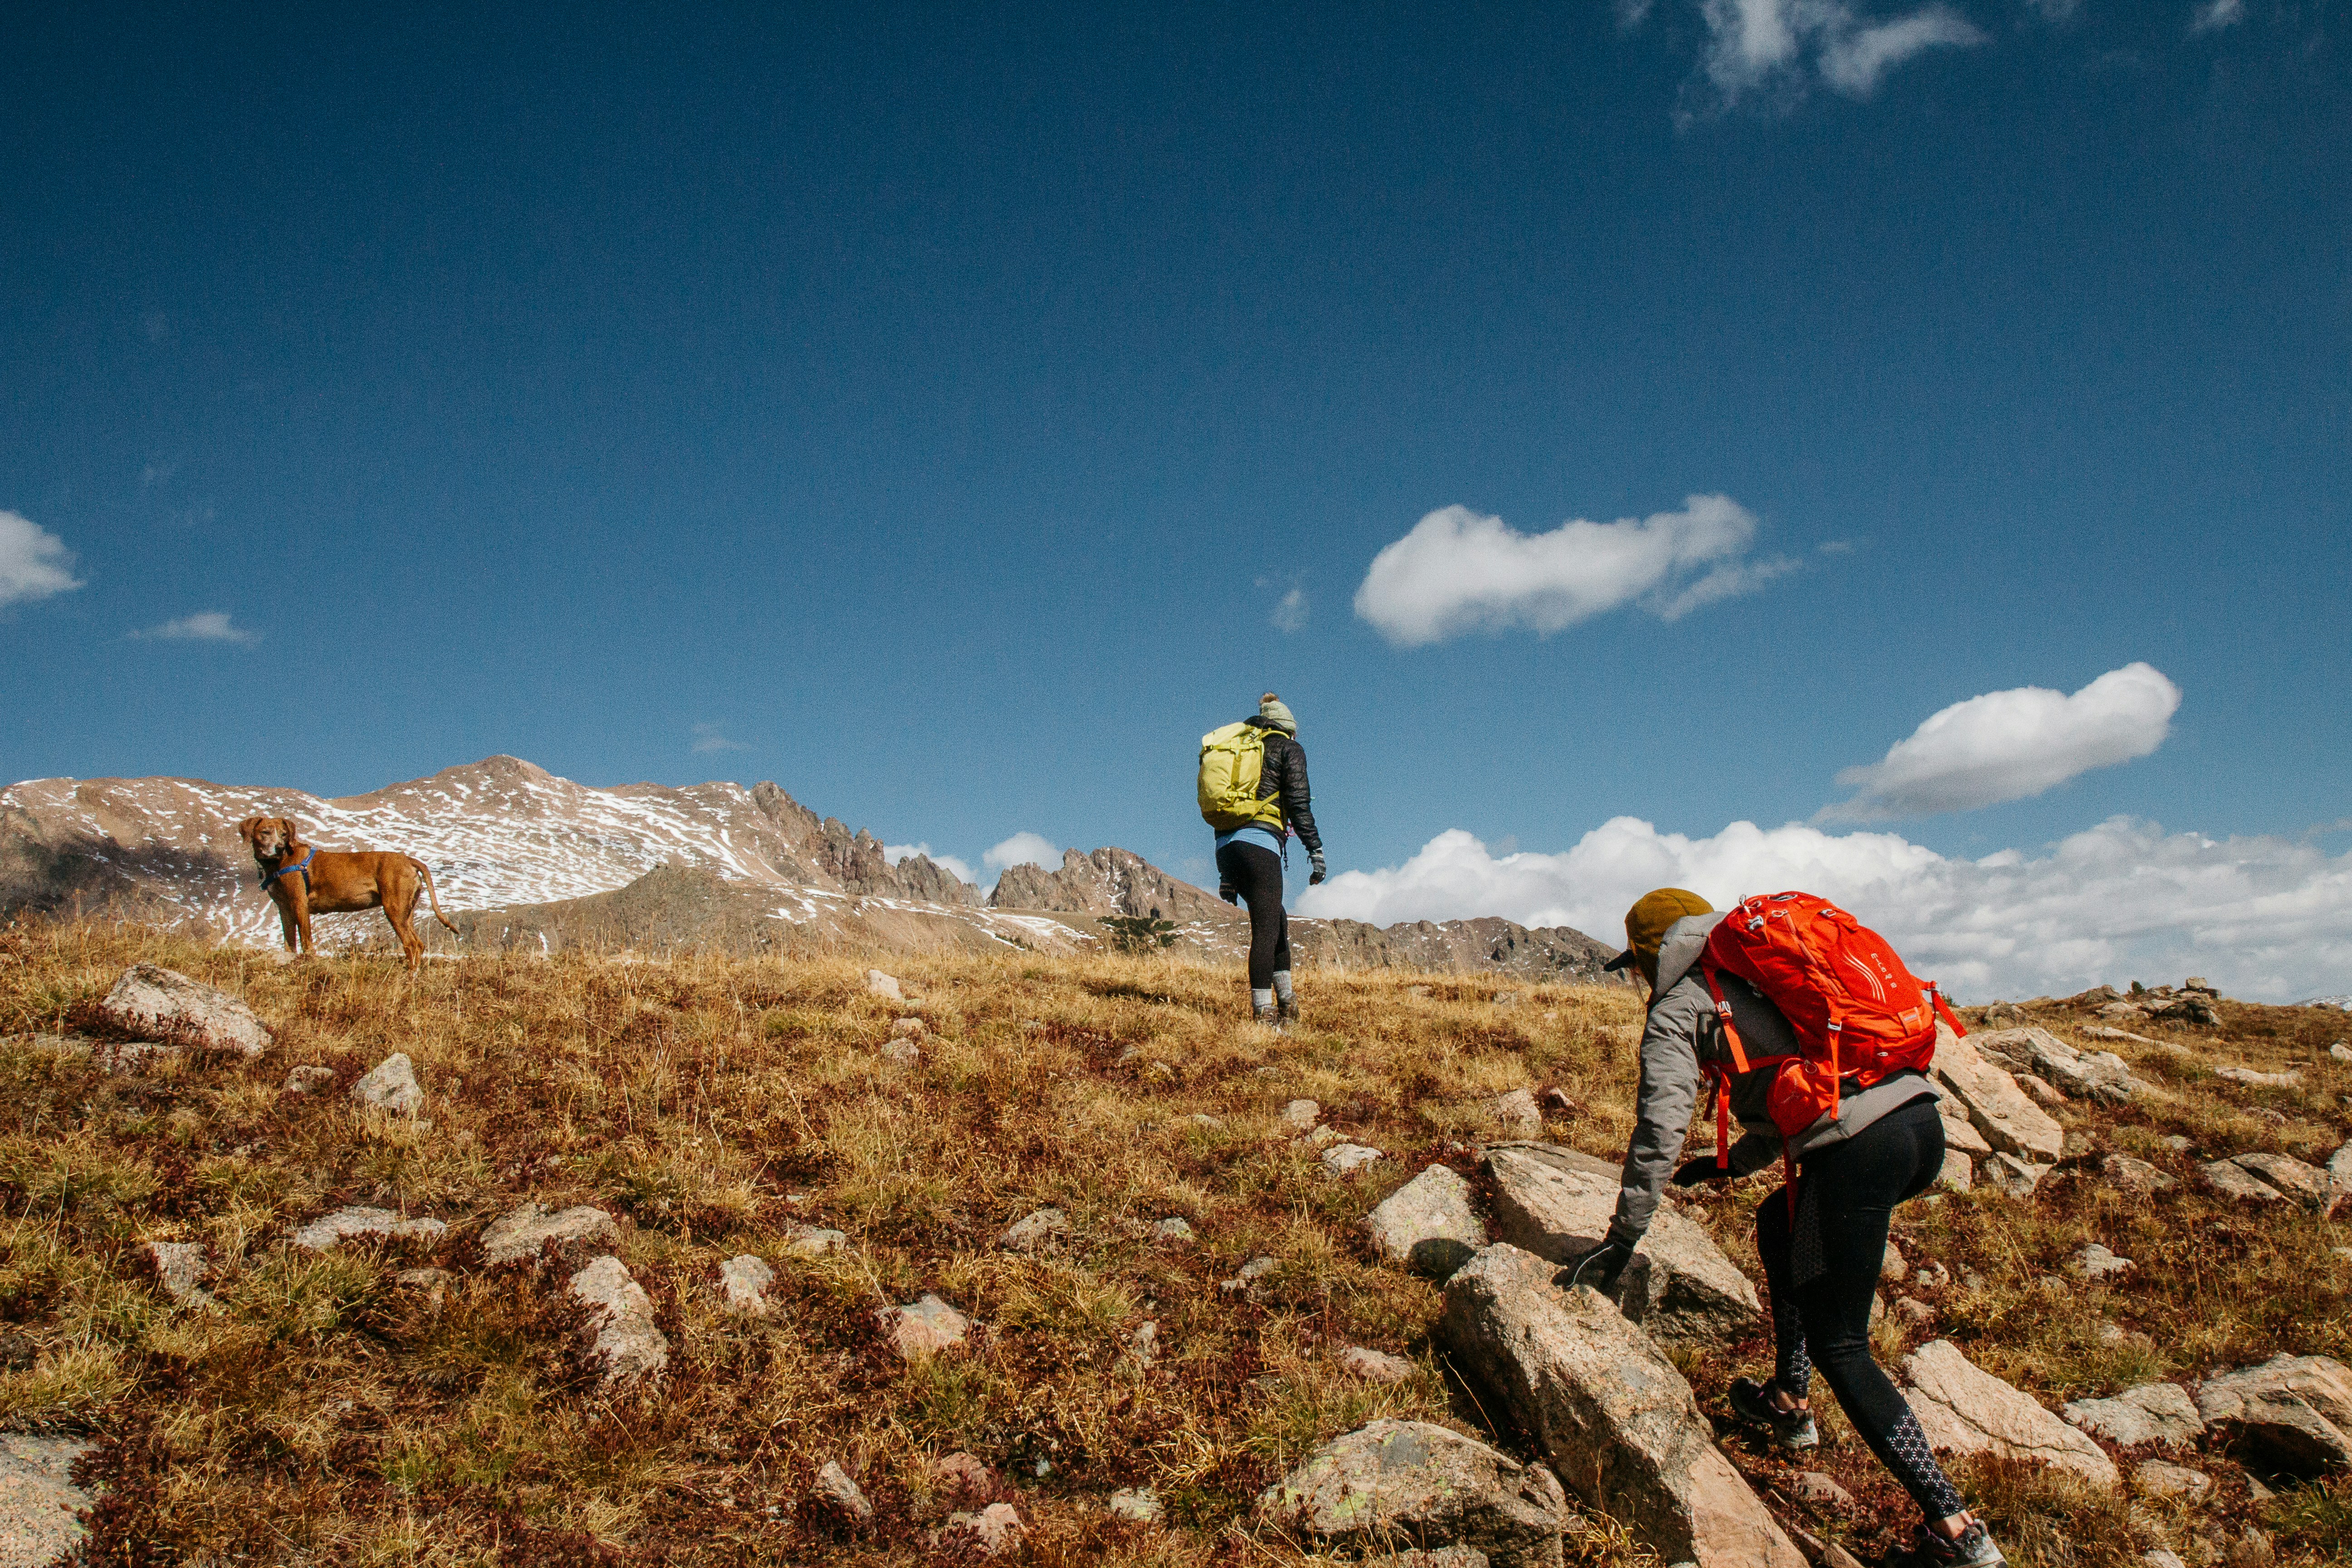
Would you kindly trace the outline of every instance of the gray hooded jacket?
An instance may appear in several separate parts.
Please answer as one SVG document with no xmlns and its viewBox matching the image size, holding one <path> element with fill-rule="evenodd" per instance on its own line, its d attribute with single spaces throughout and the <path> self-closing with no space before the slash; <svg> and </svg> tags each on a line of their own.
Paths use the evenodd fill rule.
<svg viewBox="0 0 2352 1568">
<path fill-rule="evenodd" d="M 1636 1126 L 1625 1158 L 1610 1239 L 1632 1243 L 1644 1234 L 1680 1158 L 1691 1119 L 1706 1082 L 1706 1063 L 1731 1061 L 1710 991 L 1696 962 L 1707 936 L 1723 913 L 1686 916 L 1667 930 L 1659 955 L 1656 984 L 1642 1041 Z M 1790 1152 L 1797 1159 L 1850 1138 L 1895 1109 L 1937 1093 L 1925 1075 L 1908 1070 L 1843 1098 L 1838 1116 L 1790 1141 Z M 1743 1132 L 1729 1152 L 1730 1168 L 1741 1176 L 1759 1169 L 1782 1153 L 1782 1139 L 1765 1104 L 1775 1073 L 1757 1070 L 1730 1079 L 1730 1110 Z M 1751 1058 L 1796 1051 L 1796 1037 L 1778 1008 L 1738 976 L 1725 973 L 1720 981 L 1746 1053 Z"/>
</svg>

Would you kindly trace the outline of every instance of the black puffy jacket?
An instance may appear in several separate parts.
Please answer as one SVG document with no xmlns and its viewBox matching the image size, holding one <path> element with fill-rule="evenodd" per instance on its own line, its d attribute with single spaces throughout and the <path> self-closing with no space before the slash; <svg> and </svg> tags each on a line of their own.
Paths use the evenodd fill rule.
<svg viewBox="0 0 2352 1568">
<path fill-rule="evenodd" d="M 1311 854 L 1319 854 L 1323 847 L 1313 817 L 1307 763 L 1302 746 L 1295 738 L 1255 716 L 1244 721 L 1265 731 L 1263 771 L 1256 798 L 1263 800 L 1278 796 L 1285 822 Z"/>
</svg>

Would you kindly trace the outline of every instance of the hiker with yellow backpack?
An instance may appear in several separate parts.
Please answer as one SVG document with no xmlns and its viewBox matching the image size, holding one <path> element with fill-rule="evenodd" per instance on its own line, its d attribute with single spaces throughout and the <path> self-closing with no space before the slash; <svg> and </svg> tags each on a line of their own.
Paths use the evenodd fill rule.
<svg viewBox="0 0 2352 1568">
<path fill-rule="evenodd" d="M 1326 866 L 1320 836 L 1313 818 L 1305 752 L 1296 738 L 1297 727 L 1290 710 L 1271 691 L 1263 694 L 1257 715 L 1209 732 L 1202 741 L 1197 795 L 1203 819 L 1214 829 L 1220 896 L 1229 903 L 1246 903 L 1252 929 L 1247 977 L 1255 1020 L 1282 1029 L 1297 1020 L 1283 886 L 1287 838 L 1294 832 L 1309 853 L 1310 887 L 1326 879 Z"/>
<path fill-rule="evenodd" d="M 1943 1169 L 1944 1134 L 1929 1069 L 1938 1016 L 1964 1034 L 1934 986 L 1922 986 L 1881 937 L 1825 900 L 1796 892 L 1748 898 L 1726 914 L 1683 889 L 1649 892 L 1626 915 L 1627 951 L 1606 968 L 1634 968 L 1650 985 L 1634 1131 L 1624 1162 L 1618 1205 L 1603 1243 L 1563 1278 L 1611 1289 L 1650 1224 L 1664 1187 L 1737 1178 L 1783 1160 L 1789 1179 L 1756 1208 L 1757 1245 L 1769 1284 L 1777 1369 L 1770 1380 L 1735 1379 L 1729 1395 L 1735 1413 L 1788 1449 L 1819 1443 L 1808 1394 L 1816 1365 L 1855 1429 L 1924 1512 L 1911 1547 L 1889 1561 L 1905 1568 L 2000 1568 L 2005 1558 L 1933 1458 L 1916 1415 L 1872 1356 L 1868 1325 L 1894 1207 L 1926 1192 Z M 1703 1091 L 1713 1100 L 1716 1149 L 1676 1165 Z"/>
</svg>

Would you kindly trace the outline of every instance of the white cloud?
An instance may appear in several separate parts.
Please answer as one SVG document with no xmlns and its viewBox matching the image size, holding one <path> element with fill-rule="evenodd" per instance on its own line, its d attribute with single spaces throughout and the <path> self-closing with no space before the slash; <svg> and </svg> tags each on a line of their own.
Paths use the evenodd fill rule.
<svg viewBox="0 0 2352 1568">
<path fill-rule="evenodd" d="M 969 865 L 959 858 L 934 851 L 927 842 L 910 846 L 884 845 L 886 862 L 894 867 L 908 858 L 919 855 L 964 881 L 977 885 L 979 880 Z"/>
<path fill-rule="evenodd" d="M 258 642 L 262 635 L 257 632 L 235 626 L 228 613 L 208 610 L 127 634 L 135 640 L 208 641 L 250 646 Z"/>
<path fill-rule="evenodd" d="M 2208 0 L 2207 4 L 2198 6 L 2192 16 L 2189 31 L 2192 37 L 2226 28 L 2244 20 L 2244 0 Z"/>
<path fill-rule="evenodd" d="M 1985 34 L 1948 6 L 1935 3 L 1884 22 L 1859 16 L 1841 0 L 1703 0 L 1700 7 L 1708 33 L 1701 68 L 1726 107 L 1762 89 L 1799 93 L 1815 75 L 1835 90 L 1855 98 L 1870 96 L 1888 69 L 1925 50 L 1939 47 L 1969 47 L 1985 42 Z"/>
<path fill-rule="evenodd" d="M 747 744 L 726 737 L 718 725 L 710 723 L 696 723 L 691 727 L 695 738 L 691 749 L 698 753 L 704 753 L 745 751 L 751 749 Z"/>
<path fill-rule="evenodd" d="M 1291 635 L 1304 628 L 1308 617 L 1307 600 L 1303 589 L 1293 587 L 1285 594 L 1271 614 L 1271 624 L 1281 632 Z"/>
<path fill-rule="evenodd" d="M 1300 897 L 1301 914 L 1377 921 L 1499 915 L 1530 925 L 1569 925 L 1612 944 L 1622 942 L 1622 912 L 1642 894 L 1661 885 L 1690 888 L 1721 908 L 1746 895 L 1801 888 L 1839 900 L 1887 937 L 1916 972 L 1965 1000 L 2071 993 L 2100 983 L 2170 982 L 2202 974 L 2233 995 L 2280 1001 L 2345 989 L 2352 970 L 2352 852 L 2332 858 L 2313 845 L 2264 837 L 2218 841 L 2118 817 L 2049 847 L 2036 858 L 2011 849 L 1976 861 L 1948 858 L 1891 833 L 1832 834 L 1801 823 L 1769 830 L 1740 821 L 1705 839 L 1663 833 L 1638 818 L 1618 817 L 1591 831 L 1566 853 L 1496 856 L 1461 829 L 1440 834 L 1402 867 L 1341 873 Z"/>
<path fill-rule="evenodd" d="M 1355 612 L 1399 647 L 1423 646 L 1472 631 L 1525 626 L 1545 636 L 1631 602 L 1670 620 L 1706 603 L 1750 591 L 1792 567 L 1782 560 L 1744 560 L 1758 531 L 1757 518 L 1725 495 L 1692 495 L 1682 510 L 1603 523 L 1577 519 L 1540 536 L 1521 534 L 1500 521 L 1457 505 L 1433 511 L 1376 555 L 1354 599 Z"/>
<path fill-rule="evenodd" d="M 2178 686 L 2146 662 L 2136 662 L 2102 676 L 2071 696 L 2049 689 L 2027 687 L 1980 695 L 1940 710 L 1874 764 L 1848 768 L 1838 775 L 1839 784 L 1858 791 L 1852 800 L 1824 809 L 1824 820 L 1871 821 L 1973 809 L 2038 795 L 2081 773 L 2147 755 L 2161 746 L 2182 697 Z"/>
<path fill-rule="evenodd" d="M 982 858 L 983 865 L 999 871 L 1017 864 L 1034 864 L 1049 870 L 1058 870 L 1062 863 L 1062 852 L 1042 835 L 1025 830 L 1014 834 L 986 851 Z"/>
<path fill-rule="evenodd" d="M 82 583 L 70 574 L 74 553 L 57 537 L 17 513 L 0 510 L 0 606 L 36 601 L 80 587 Z"/>
</svg>

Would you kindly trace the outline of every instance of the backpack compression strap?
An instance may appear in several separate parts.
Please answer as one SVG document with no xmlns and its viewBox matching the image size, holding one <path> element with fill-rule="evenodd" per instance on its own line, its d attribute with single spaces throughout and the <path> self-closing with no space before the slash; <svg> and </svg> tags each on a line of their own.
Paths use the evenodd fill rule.
<svg viewBox="0 0 2352 1568">
<path fill-rule="evenodd" d="M 1701 960 L 1701 970 L 1712 996 L 1722 1032 L 1738 1073 L 1744 1074 L 1750 1069 L 1732 1014 L 1719 984 L 1716 968 Z M 1717 1169 L 1728 1170 L 1728 1077 L 1717 1063 L 1709 1066 L 1716 1083 Z"/>
</svg>

